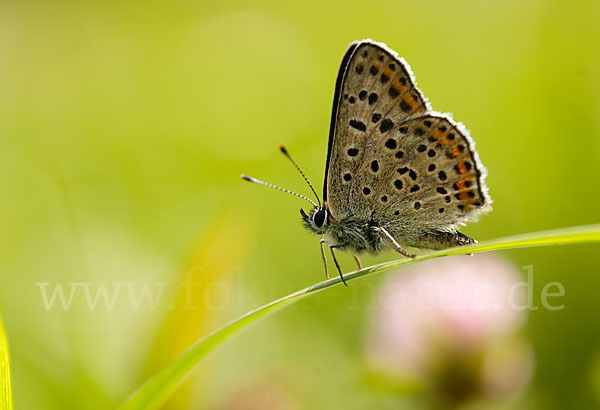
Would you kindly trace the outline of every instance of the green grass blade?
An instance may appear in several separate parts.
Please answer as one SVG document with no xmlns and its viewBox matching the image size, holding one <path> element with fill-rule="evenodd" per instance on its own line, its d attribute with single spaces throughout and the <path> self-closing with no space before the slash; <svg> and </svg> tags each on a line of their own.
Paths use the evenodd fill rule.
<svg viewBox="0 0 600 410">
<path fill-rule="evenodd" d="M 121 404 L 120 409 L 154 409 L 160 406 L 192 372 L 206 356 L 230 338 L 261 318 L 274 311 L 310 295 L 340 283 L 341 279 L 337 277 L 301 290 L 267 304 L 246 314 L 215 331 L 194 345 L 169 364 L 146 382 Z M 539 246 L 600 242 L 600 224 L 574 227 L 508 237 L 457 248 L 452 248 L 423 255 L 413 259 L 403 259 L 372 266 L 343 276 L 347 282 L 369 275 L 425 260 L 443 256 L 473 253 L 497 250 Z"/>
<path fill-rule="evenodd" d="M 8 344 L 2 321 L 0 316 L 0 410 L 13 410 L 11 378 L 9 357 Z"/>
</svg>

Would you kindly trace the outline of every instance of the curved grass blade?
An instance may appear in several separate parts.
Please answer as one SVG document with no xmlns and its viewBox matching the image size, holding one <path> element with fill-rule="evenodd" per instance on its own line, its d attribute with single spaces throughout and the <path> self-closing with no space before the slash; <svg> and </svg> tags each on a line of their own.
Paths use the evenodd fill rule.
<svg viewBox="0 0 600 410">
<path fill-rule="evenodd" d="M 341 279 L 337 277 L 301 290 L 267 304 L 246 314 L 215 331 L 195 344 L 147 381 L 118 407 L 123 410 L 142 409 L 155 409 L 165 402 L 168 398 L 191 373 L 207 355 L 220 346 L 230 338 L 268 314 L 285 306 L 340 283 Z M 513 236 L 483 242 L 467 246 L 447 249 L 419 256 L 413 259 L 403 259 L 372 266 L 344 275 L 346 282 L 376 273 L 386 271 L 401 266 L 413 264 L 425 260 L 444 256 L 474 253 L 496 250 L 541 246 L 568 244 L 600 242 L 600 224 L 567 228 Z"/>
<path fill-rule="evenodd" d="M 8 345 L 6 334 L 0 316 L 0 410 L 13 410 L 12 395 L 11 378 L 9 358 Z"/>
</svg>

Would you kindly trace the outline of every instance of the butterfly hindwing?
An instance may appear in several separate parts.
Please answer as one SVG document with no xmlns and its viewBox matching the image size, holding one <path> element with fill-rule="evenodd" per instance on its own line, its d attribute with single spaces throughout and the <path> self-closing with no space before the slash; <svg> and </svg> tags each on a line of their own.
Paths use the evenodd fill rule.
<svg viewBox="0 0 600 410">
<path fill-rule="evenodd" d="M 391 129 L 365 157 L 350 195 L 354 204 L 356 196 L 362 195 L 371 213 L 371 217 L 398 237 L 412 237 L 431 231 L 450 228 L 475 218 L 481 212 L 488 209 L 490 201 L 484 184 L 485 171 L 476 154 L 473 143 L 464 129 L 447 117 L 436 114 L 428 114 L 407 120 Z"/>
</svg>

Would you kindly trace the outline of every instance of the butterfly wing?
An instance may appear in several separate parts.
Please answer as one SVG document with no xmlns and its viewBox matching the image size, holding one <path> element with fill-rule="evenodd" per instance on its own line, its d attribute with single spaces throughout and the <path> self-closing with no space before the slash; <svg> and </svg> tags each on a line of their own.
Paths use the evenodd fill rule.
<svg viewBox="0 0 600 410">
<path fill-rule="evenodd" d="M 388 130 L 412 117 L 420 115 L 428 110 L 425 99 L 415 86 L 408 65 L 393 52 L 384 45 L 370 40 L 352 43 L 344 56 L 338 75 L 331 125 L 323 196 L 328 203 L 332 216 L 340 220 L 351 215 L 361 218 L 369 214 L 368 200 L 360 195 L 356 195 L 358 172 L 365 159 L 378 144 L 380 130 Z"/>
<path fill-rule="evenodd" d="M 372 218 L 387 229 L 397 240 L 416 238 L 428 232 L 453 229 L 457 225 L 477 218 L 478 214 L 489 209 L 490 199 L 484 182 L 485 170 L 479 160 L 472 141 L 464 129 L 449 118 L 438 114 L 426 114 L 420 117 L 409 119 L 377 137 L 379 142 L 370 150 L 357 174 L 356 186 L 351 189 L 351 199 L 361 194 L 368 205 Z M 365 187 L 372 192 L 365 194 Z"/>
<path fill-rule="evenodd" d="M 384 45 L 367 40 L 352 44 L 345 56 L 338 76 L 330 136 L 328 162 L 325 183 L 325 193 L 331 214 L 338 219 L 350 217 L 378 223 L 399 239 L 415 238 L 427 232 L 450 229 L 461 223 L 475 219 L 479 213 L 488 209 L 490 201 L 484 181 L 485 171 L 478 158 L 473 143 L 466 130 L 446 116 L 431 112 L 422 94 L 416 87 L 408 65 Z"/>
</svg>

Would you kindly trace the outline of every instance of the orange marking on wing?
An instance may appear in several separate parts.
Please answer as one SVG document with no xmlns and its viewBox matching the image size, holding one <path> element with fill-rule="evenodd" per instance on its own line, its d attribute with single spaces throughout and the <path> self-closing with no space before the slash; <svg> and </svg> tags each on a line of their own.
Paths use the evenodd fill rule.
<svg viewBox="0 0 600 410">
<path fill-rule="evenodd" d="M 414 110 L 419 104 L 412 96 L 410 93 L 408 93 L 404 95 L 403 100 Z"/>
<path fill-rule="evenodd" d="M 432 134 L 432 137 L 436 139 L 436 140 L 440 140 L 444 135 L 439 129 L 435 129 Z"/>
<path fill-rule="evenodd" d="M 464 160 L 459 161 L 457 165 L 458 167 L 458 173 L 460 174 L 464 174 L 468 172 L 468 170 L 465 164 L 466 160 L 467 159 L 462 159 Z"/>
<path fill-rule="evenodd" d="M 392 78 L 394 74 L 394 72 L 388 67 L 386 67 L 383 72 L 384 75 L 390 78 Z"/>
<path fill-rule="evenodd" d="M 461 152 L 458 147 L 458 144 L 457 144 L 451 148 L 449 152 L 449 154 L 452 158 L 456 158 L 460 156 L 461 154 Z"/>
<path fill-rule="evenodd" d="M 458 194 L 458 199 L 461 201 L 465 201 L 469 199 L 469 197 L 467 191 L 463 191 Z"/>
<path fill-rule="evenodd" d="M 403 86 L 399 80 L 396 80 L 392 85 L 392 86 L 398 93 L 402 93 L 406 88 L 404 85 Z"/>
<path fill-rule="evenodd" d="M 378 71 L 381 69 L 382 63 L 381 61 L 377 60 L 376 60 L 373 65 Z"/>
<path fill-rule="evenodd" d="M 466 182 L 469 180 L 466 178 L 464 178 L 456 182 L 456 185 L 459 189 L 461 191 L 467 188 L 466 186 Z"/>
</svg>

